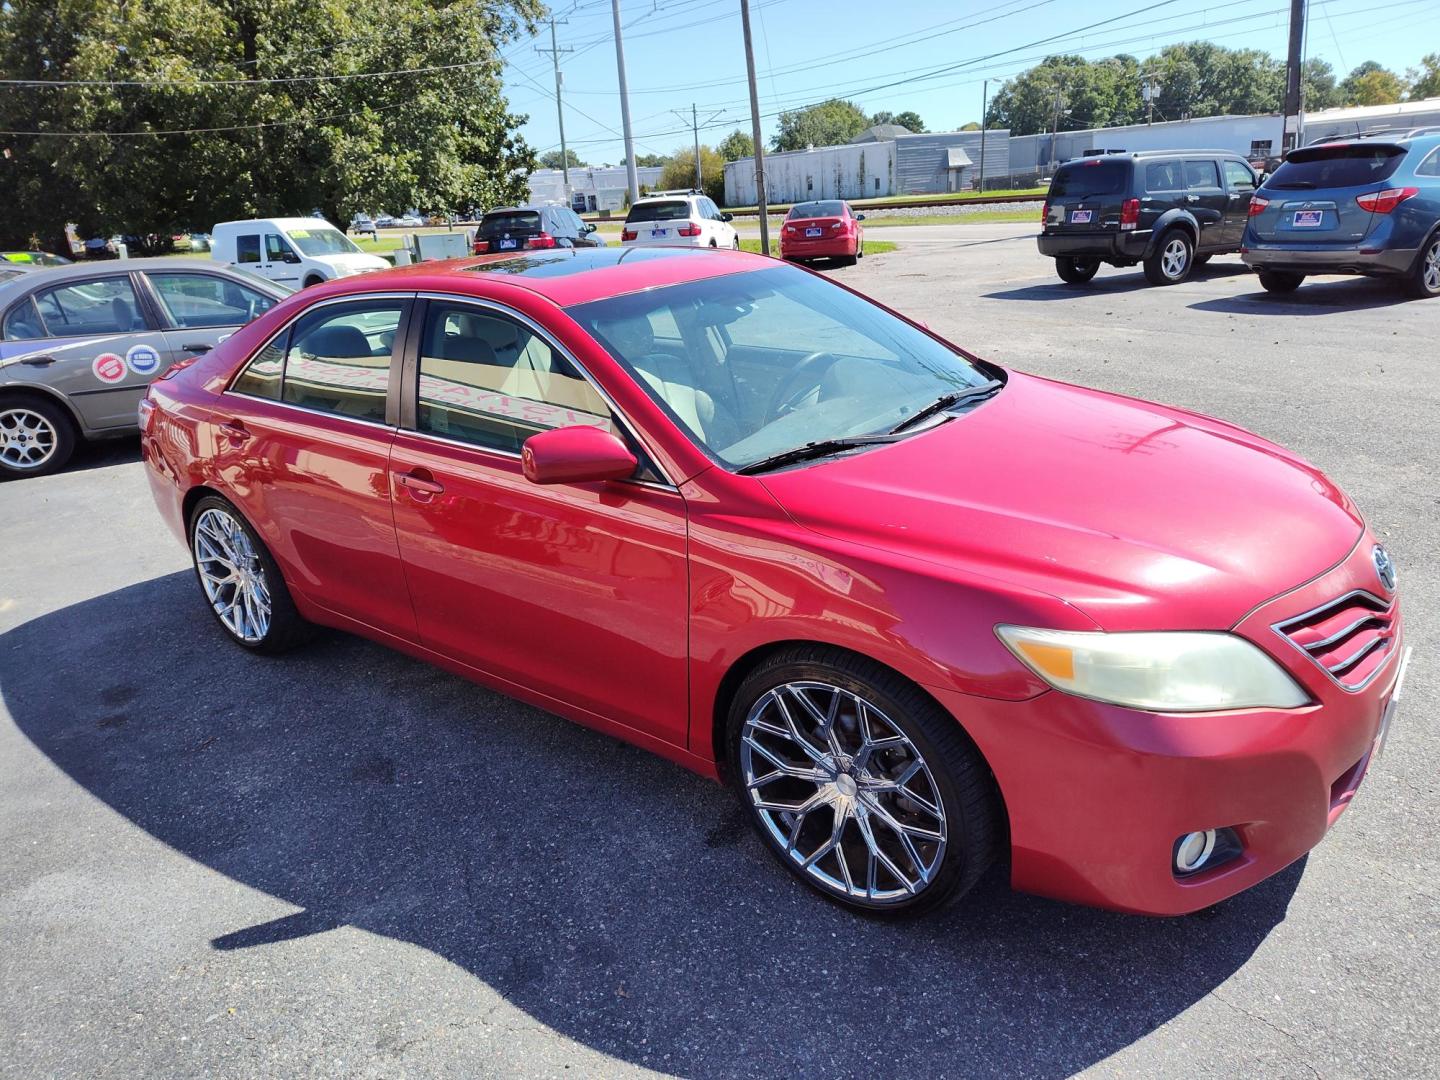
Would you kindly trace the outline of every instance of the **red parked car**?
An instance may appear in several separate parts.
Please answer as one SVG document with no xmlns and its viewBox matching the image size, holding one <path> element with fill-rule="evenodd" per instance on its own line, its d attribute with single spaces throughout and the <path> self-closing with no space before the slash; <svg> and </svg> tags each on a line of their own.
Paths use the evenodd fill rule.
<svg viewBox="0 0 1440 1080">
<path fill-rule="evenodd" d="M 863 214 L 855 214 L 844 200 L 822 200 L 795 204 L 788 213 L 780 234 L 781 258 L 802 263 L 821 258 L 840 260 L 852 266 L 863 254 Z"/>
<path fill-rule="evenodd" d="M 293 296 L 151 389 L 141 408 L 144 460 L 160 512 L 192 552 L 202 597 L 232 641 L 259 654 L 290 648 L 316 623 L 364 635 L 730 782 L 770 851 L 796 877 L 839 903 L 887 912 L 927 908 L 963 893 L 997 857 L 1007 861 L 1015 888 L 1129 911 L 1174 914 L 1206 907 L 1275 873 L 1318 843 L 1346 806 L 1382 743 L 1403 679 L 1404 653 L 1393 565 L 1349 498 L 1317 470 L 1283 449 L 1217 419 L 1003 370 L 838 284 L 755 255 L 670 249 L 547 250 L 412 267 L 336 281 Z"/>
</svg>

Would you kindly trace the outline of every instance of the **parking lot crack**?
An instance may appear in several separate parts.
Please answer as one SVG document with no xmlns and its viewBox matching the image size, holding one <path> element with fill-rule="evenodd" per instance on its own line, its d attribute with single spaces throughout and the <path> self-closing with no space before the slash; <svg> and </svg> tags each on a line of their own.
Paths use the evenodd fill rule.
<svg viewBox="0 0 1440 1080">
<path fill-rule="evenodd" d="M 1212 992 L 1211 997 L 1263 1027 L 1285 1038 L 1298 1049 L 1303 1051 L 1306 1047 L 1299 1037 L 1268 1019 L 1224 997 L 1217 992 Z M 1301 1065 L 1317 1080 L 1322 1080 L 1322 1073 L 1302 1057 L 1297 1059 L 1297 1064 Z"/>
</svg>

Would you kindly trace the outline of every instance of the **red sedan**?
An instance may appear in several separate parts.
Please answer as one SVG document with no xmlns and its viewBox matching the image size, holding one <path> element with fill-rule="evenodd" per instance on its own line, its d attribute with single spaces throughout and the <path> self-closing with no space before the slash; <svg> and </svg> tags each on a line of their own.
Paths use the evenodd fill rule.
<svg viewBox="0 0 1440 1080">
<path fill-rule="evenodd" d="M 803 263 L 822 258 L 840 260 L 851 265 L 863 256 L 863 214 L 855 214 L 848 203 L 841 200 L 823 200 L 795 204 L 787 215 L 780 233 L 781 258 Z"/>
<path fill-rule="evenodd" d="M 1404 653 L 1393 565 L 1344 492 L 1295 455 L 1217 419 L 1003 370 L 832 281 L 743 253 L 608 249 L 544 251 L 425 265 L 338 281 L 292 296 L 204 356 L 156 381 L 141 407 L 144 457 L 159 510 L 192 553 L 202 600 L 237 646 L 277 654 L 319 624 L 366 636 L 732 783 L 758 832 L 783 867 L 834 901 L 886 913 L 927 908 L 964 893 L 996 858 L 1008 863 L 1014 887 L 1077 902 L 1166 915 L 1204 908 L 1275 873 L 1318 843 L 1351 799 L 1382 743 L 1403 679 Z"/>
</svg>

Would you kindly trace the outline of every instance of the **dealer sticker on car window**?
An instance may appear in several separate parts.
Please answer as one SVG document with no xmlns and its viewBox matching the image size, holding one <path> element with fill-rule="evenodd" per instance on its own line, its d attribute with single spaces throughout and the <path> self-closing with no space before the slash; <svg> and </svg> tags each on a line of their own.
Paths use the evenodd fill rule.
<svg viewBox="0 0 1440 1080">
<path fill-rule="evenodd" d="M 1323 210 L 1301 210 L 1294 212 L 1293 227 L 1319 227 L 1323 221 Z"/>
<path fill-rule="evenodd" d="M 1071 213 L 1070 220 L 1072 224 L 1084 224 L 1092 222 L 1093 210 L 1076 210 Z"/>
</svg>

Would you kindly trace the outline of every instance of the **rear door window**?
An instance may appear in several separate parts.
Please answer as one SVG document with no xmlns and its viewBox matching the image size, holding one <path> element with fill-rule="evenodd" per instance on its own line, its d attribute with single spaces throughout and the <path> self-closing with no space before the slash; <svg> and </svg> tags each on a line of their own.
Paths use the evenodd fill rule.
<svg viewBox="0 0 1440 1080">
<path fill-rule="evenodd" d="M 35 295 L 35 301 L 51 336 L 85 336 L 97 334 L 128 333 L 148 329 L 136 296 L 128 276 L 80 281 L 42 291 Z"/>
<path fill-rule="evenodd" d="M 301 319 L 293 328 L 285 358 L 281 400 L 305 408 L 383 424 L 393 343 L 405 308 L 402 301 L 363 301 L 344 305 L 328 306 Z"/>
<path fill-rule="evenodd" d="M 1266 188 L 1304 190 L 1363 186 L 1386 180 L 1394 173 L 1405 155 L 1404 148 L 1391 144 L 1358 143 L 1308 147 L 1296 150 L 1280 165 L 1266 183 Z"/>
<path fill-rule="evenodd" d="M 1182 163 L 1178 161 L 1155 161 L 1147 164 L 1145 168 L 1145 190 L 1151 193 L 1172 192 L 1184 190 L 1185 185 Z"/>
<path fill-rule="evenodd" d="M 236 236 L 236 263 L 260 263 L 260 236 L 256 234 Z"/>
<path fill-rule="evenodd" d="M 1081 198 L 1117 194 L 1123 191 L 1127 183 L 1129 168 L 1128 162 L 1093 160 L 1063 164 L 1056 173 L 1051 185 L 1050 196 Z"/>
</svg>

